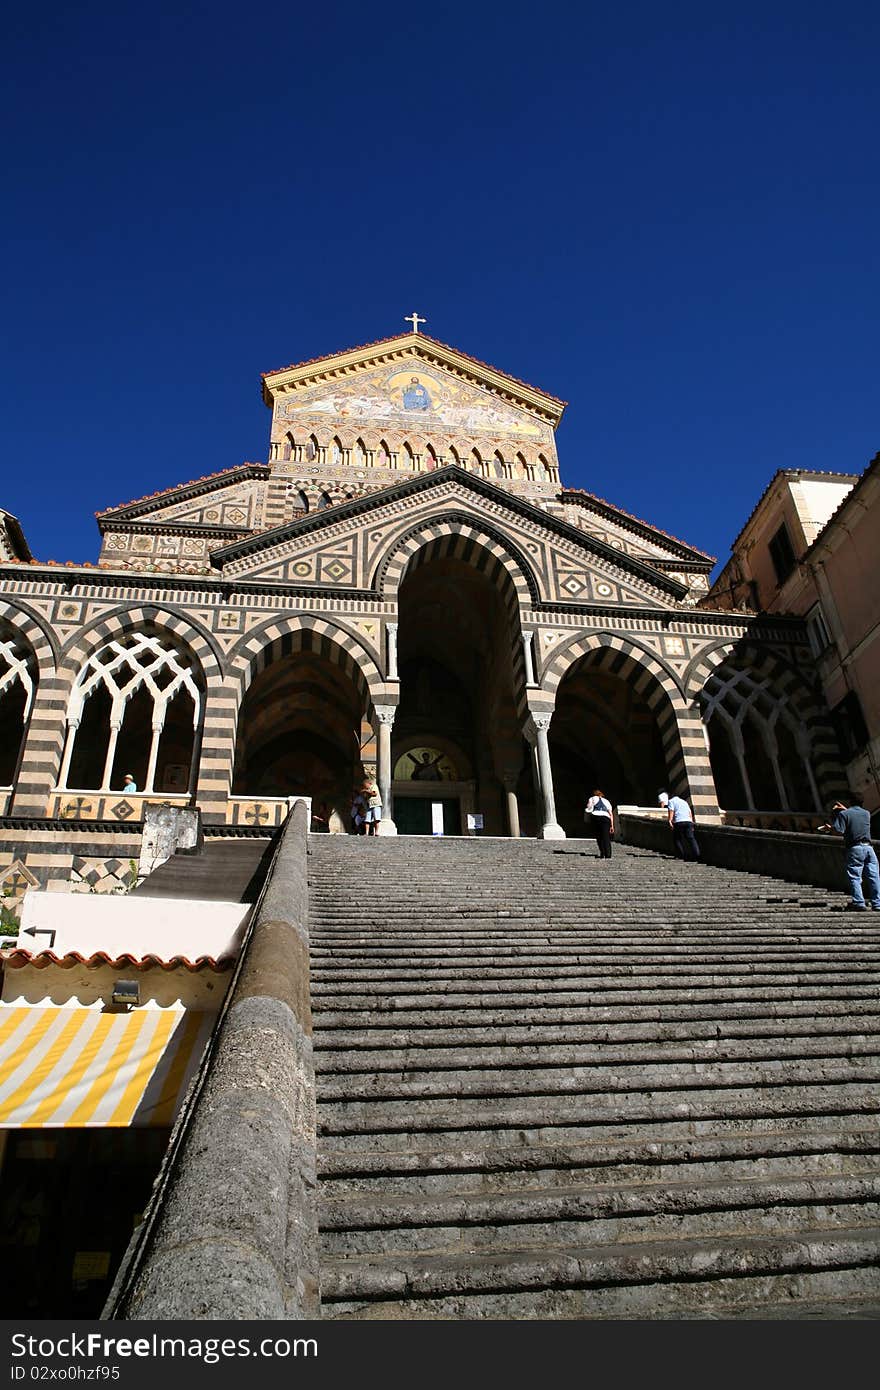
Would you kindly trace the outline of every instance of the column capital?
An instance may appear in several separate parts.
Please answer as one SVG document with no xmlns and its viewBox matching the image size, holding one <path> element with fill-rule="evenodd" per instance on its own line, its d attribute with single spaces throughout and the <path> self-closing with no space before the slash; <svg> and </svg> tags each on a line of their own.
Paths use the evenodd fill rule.
<svg viewBox="0 0 880 1390">
<path fill-rule="evenodd" d="M 374 709 L 377 720 L 380 725 L 393 726 L 396 716 L 397 706 L 393 705 L 375 705 Z"/>
<path fill-rule="evenodd" d="M 534 742 L 538 735 L 548 731 L 553 717 L 552 711 L 545 711 L 539 712 L 531 711 L 524 727 L 524 735 L 530 742 Z"/>
</svg>

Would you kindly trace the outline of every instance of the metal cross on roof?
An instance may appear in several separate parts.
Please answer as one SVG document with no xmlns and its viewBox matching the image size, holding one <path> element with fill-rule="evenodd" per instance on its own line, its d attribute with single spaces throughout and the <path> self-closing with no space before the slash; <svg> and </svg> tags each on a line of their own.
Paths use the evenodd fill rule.
<svg viewBox="0 0 880 1390">
<path fill-rule="evenodd" d="M 415 313 L 405 317 L 406 321 L 413 323 L 413 330 L 416 334 L 419 330 L 418 327 L 419 323 L 423 323 L 427 321 L 426 319 Z"/>
</svg>

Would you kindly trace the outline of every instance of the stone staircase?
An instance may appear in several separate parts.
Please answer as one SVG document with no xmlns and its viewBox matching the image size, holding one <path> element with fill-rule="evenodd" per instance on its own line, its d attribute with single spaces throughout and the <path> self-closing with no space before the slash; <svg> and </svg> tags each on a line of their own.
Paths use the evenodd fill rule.
<svg viewBox="0 0 880 1390">
<path fill-rule="evenodd" d="M 843 912 L 845 896 L 616 846 L 612 861 L 599 860 L 593 841 L 554 842 L 311 837 L 309 861 L 313 1015 L 317 1075 L 323 1316 L 346 1318 L 869 1318 L 880 1314 L 880 1065 L 880 914 Z"/>
<path fill-rule="evenodd" d="M 133 891 L 143 897 L 177 898 L 204 901 L 255 902 L 263 885 L 274 848 L 274 841 L 269 835 L 265 837 L 207 839 L 199 854 L 175 854 L 141 882 Z"/>
</svg>

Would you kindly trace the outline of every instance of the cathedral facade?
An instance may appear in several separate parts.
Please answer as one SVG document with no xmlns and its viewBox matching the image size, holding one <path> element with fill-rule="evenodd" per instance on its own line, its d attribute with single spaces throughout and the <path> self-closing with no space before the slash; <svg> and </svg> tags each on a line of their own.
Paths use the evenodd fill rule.
<svg viewBox="0 0 880 1390">
<path fill-rule="evenodd" d="M 196 805 L 215 833 L 252 833 L 281 823 L 291 794 L 311 796 L 316 830 L 349 831 L 352 792 L 374 775 L 384 800 L 381 833 L 524 835 L 558 838 L 583 833 L 584 798 L 597 786 L 618 804 L 654 805 L 661 786 L 688 796 L 698 818 L 812 816 L 843 790 L 840 758 L 801 619 L 717 608 L 708 597 L 712 557 L 562 480 L 554 437 L 565 403 L 418 331 L 264 374 L 262 390 L 271 418 L 267 461 L 242 464 L 100 512 L 101 552 L 96 566 L 36 564 L 16 520 L 0 511 L 0 881 L 13 900 L 32 884 L 99 891 L 119 886 L 138 847 L 145 802 Z"/>
</svg>

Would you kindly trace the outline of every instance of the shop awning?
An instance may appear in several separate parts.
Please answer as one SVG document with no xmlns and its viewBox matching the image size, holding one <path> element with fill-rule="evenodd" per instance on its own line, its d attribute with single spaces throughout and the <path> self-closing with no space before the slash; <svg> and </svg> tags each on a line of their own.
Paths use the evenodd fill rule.
<svg viewBox="0 0 880 1390">
<path fill-rule="evenodd" d="M 200 1059 L 216 1015 L 212 1013 L 174 1009 L 135 1009 L 129 1013 L 107 1013 L 85 1007 L 0 1006 L 0 1128 L 170 1126 Z"/>
</svg>

